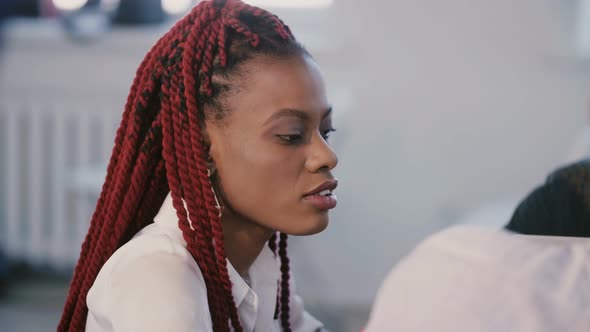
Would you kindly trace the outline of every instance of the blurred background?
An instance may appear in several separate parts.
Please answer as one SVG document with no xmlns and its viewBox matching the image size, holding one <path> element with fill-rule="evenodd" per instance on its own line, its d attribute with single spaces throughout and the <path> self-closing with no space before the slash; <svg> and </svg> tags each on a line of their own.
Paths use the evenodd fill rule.
<svg viewBox="0 0 590 332">
<path fill-rule="evenodd" d="M 309 309 L 334 331 L 359 331 L 367 320 L 373 298 L 386 272 L 422 238 L 454 223 L 484 223 L 499 227 L 506 223 L 517 203 L 555 167 L 589 154 L 588 104 L 590 93 L 590 0 L 389 0 L 248 0 L 279 15 L 313 54 L 325 73 L 338 131 L 332 141 L 341 159 L 336 172 L 341 184 L 337 192 L 339 203 L 328 229 L 317 236 L 291 239 L 290 250 L 299 290 Z M 152 44 L 198 1 L 188 0 L 0 0 L 0 331 L 53 331 L 60 316 L 69 280 L 103 180 L 115 132 L 137 66 Z"/>
</svg>

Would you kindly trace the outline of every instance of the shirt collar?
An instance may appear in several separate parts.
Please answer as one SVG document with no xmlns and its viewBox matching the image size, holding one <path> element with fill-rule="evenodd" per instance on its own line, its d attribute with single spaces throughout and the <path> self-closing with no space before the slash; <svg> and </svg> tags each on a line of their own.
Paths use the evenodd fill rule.
<svg viewBox="0 0 590 332">
<path fill-rule="evenodd" d="M 274 253 L 265 245 L 261 252 L 249 269 L 249 273 L 251 285 L 250 287 L 227 259 L 227 265 L 229 277 L 232 284 L 232 293 L 235 304 L 238 308 L 246 301 L 254 310 L 255 316 L 262 315 L 270 315 L 271 320 L 274 313 L 274 307 L 276 303 L 277 289 L 278 283 L 280 276 L 280 267 Z M 186 242 L 183 237 L 182 232 L 178 225 L 178 218 L 176 209 L 174 208 L 171 194 L 169 193 L 165 199 L 158 213 L 154 219 L 155 223 L 167 229 L 169 233 L 179 242 L 186 247 Z"/>
</svg>

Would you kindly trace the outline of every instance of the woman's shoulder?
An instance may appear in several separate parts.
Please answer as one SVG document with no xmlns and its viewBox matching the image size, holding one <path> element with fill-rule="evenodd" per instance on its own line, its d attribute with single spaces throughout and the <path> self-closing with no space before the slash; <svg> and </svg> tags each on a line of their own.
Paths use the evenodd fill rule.
<svg viewBox="0 0 590 332">
<path fill-rule="evenodd" d="M 138 267 L 145 269 L 152 274 L 156 274 L 163 270 L 167 275 L 171 271 L 188 270 L 185 272 L 190 272 L 200 279 L 202 279 L 202 275 L 196 263 L 184 244 L 180 234 L 175 233 L 160 225 L 154 223 L 146 227 L 128 242 L 119 248 L 106 262 L 100 272 L 98 277 L 113 278 L 119 278 L 126 274 L 135 274 L 139 272 Z M 164 266 L 171 270 L 162 269 Z"/>
<path fill-rule="evenodd" d="M 201 271 L 184 245 L 176 238 L 160 226 L 154 224 L 149 226 L 113 254 L 102 268 L 87 296 L 87 302 L 89 310 L 89 324 L 92 325 L 92 320 L 101 321 L 109 321 L 111 325 L 118 325 L 124 330 L 135 330 L 144 326 L 148 320 L 150 327 L 157 330 L 158 325 L 167 331 L 174 320 L 182 320 L 174 326 L 193 326 L 211 321 L 208 309 L 206 287 Z M 200 309 L 203 313 L 195 315 Z"/>
</svg>

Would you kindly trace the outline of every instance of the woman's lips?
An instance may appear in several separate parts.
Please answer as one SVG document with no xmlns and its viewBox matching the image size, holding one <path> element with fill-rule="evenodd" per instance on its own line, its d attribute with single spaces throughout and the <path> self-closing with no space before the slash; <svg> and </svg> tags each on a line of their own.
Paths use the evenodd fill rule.
<svg viewBox="0 0 590 332">
<path fill-rule="evenodd" d="M 304 202 L 312 205 L 320 210 L 329 210 L 337 206 L 337 197 L 329 190 L 325 190 L 317 194 L 307 195 L 302 198 Z"/>
<path fill-rule="evenodd" d="M 338 184 L 338 180 L 336 179 L 330 179 L 317 186 L 316 188 L 306 193 L 304 196 L 307 196 L 317 194 L 323 192 L 327 191 L 325 190 L 333 191 L 337 188 Z"/>
</svg>

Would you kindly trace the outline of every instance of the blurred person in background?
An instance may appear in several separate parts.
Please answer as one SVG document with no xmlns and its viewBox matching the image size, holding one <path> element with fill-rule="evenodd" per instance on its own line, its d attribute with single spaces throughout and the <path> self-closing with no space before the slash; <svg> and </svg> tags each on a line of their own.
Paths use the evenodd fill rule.
<svg viewBox="0 0 590 332">
<path fill-rule="evenodd" d="M 321 74 L 315 61 L 294 38 L 289 28 L 273 14 L 236 0 L 202 1 L 155 44 L 140 66 L 129 95 L 102 191 L 77 265 L 58 331 L 320 331 L 323 325 L 304 310 L 290 274 L 286 235 L 309 235 L 325 230 L 329 220 L 328 211 L 336 206 L 336 198 L 332 192 L 338 184 L 331 172 L 339 160 L 327 141 L 332 128 L 331 111 Z"/>
<path fill-rule="evenodd" d="M 565 165 L 551 173 L 543 185 L 536 188 L 518 204 L 504 231 L 492 226 L 470 225 L 457 226 L 429 237 L 395 267 L 386 278 L 377 296 L 368 326 L 367 331 L 504 331 L 508 332 L 532 331 L 539 332 L 566 331 L 585 332 L 590 326 L 590 264 L 590 215 L 590 158 Z M 570 157 L 587 157 L 588 136 L 584 133 Z"/>
<path fill-rule="evenodd" d="M 590 160 L 586 159 L 563 167 L 550 174 L 545 183 L 534 190 L 520 203 L 506 227 L 509 231 L 525 234 L 557 236 L 590 237 Z"/>
<path fill-rule="evenodd" d="M 590 237 L 590 223 L 586 222 L 590 207 L 589 194 L 584 193 L 584 186 L 588 185 L 588 173 L 590 169 L 590 129 L 590 112 L 588 112 L 586 124 L 576 136 L 563 161 L 559 161 L 558 166 L 547 178 L 544 184 L 536 188 L 523 199 L 519 196 L 511 196 L 497 202 L 489 202 L 483 206 L 469 212 L 460 220 L 460 224 L 475 224 L 493 226 L 525 234 Z"/>
<path fill-rule="evenodd" d="M 427 238 L 389 273 L 380 290 L 373 308 L 367 331 L 515 331 L 573 331 L 578 332 L 587 331 L 590 326 L 590 286 L 590 217 L 590 160 L 586 159 L 562 167 L 550 174 L 545 183 L 534 190 L 519 204 L 504 231 L 493 226 L 471 225 L 456 226 Z"/>
<path fill-rule="evenodd" d="M 543 184 L 537 187 L 520 202 L 505 228 L 511 231 L 524 234 L 584 237 L 590 237 L 590 158 L 590 128 L 587 123 L 574 143 L 568 155 L 566 164 L 551 173 Z"/>
<path fill-rule="evenodd" d="M 374 304 L 366 332 L 388 331 L 439 332 L 469 331 L 474 332 L 553 332 L 557 331 L 586 332 L 590 325 L 590 239 L 568 237 L 523 235 L 488 227 L 473 225 L 462 225 L 450 228 L 426 239 L 391 271 L 381 286 Z"/>
</svg>

